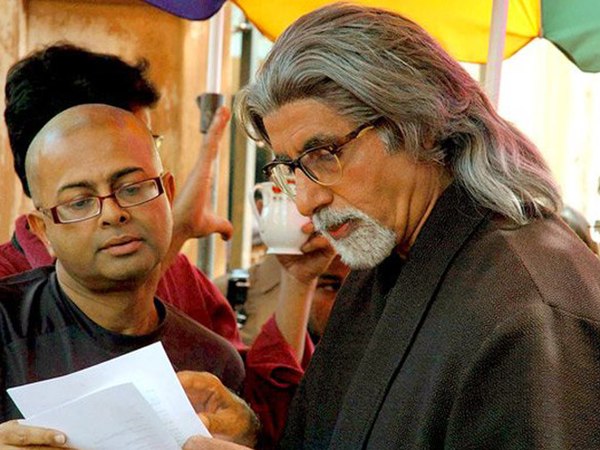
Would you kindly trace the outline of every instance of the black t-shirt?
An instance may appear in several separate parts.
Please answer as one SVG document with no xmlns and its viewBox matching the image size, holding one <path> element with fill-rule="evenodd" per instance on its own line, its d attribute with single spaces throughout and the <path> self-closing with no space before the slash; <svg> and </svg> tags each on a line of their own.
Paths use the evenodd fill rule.
<svg viewBox="0 0 600 450">
<path fill-rule="evenodd" d="M 87 317 L 65 294 L 60 287 L 53 267 L 45 267 L 0 280 L 0 390 L 0 422 L 22 417 L 6 393 L 7 388 L 67 374 L 111 359 L 155 342 L 161 341 L 175 370 L 208 371 L 219 377 L 226 386 L 235 391 L 240 391 L 244 376 L 244 368 L 239 354 L 226 340 L 156 298 L 155 302 L 160 318 L 160 325 L 152 333 L 141 336 L 122 335 L 102 328 Z"/>
</svg>

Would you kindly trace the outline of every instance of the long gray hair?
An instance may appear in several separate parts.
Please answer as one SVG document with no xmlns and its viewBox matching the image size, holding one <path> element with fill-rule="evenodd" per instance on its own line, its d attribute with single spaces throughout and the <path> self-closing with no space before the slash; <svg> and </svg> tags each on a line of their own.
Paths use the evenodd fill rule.
<svg viewBox="0 0 600 450">
<path fill-rule="evenodd" d="M 404 151 L 418 160 L 443 164 L 456 181 L 482 206 L 497 212 L 520 224 L 560 208 L 560 196 L 547 166 L 535 145 L 507 121 L 499 117 L 476 81 L 419 26 L 402 16 L 381 9 L 338 3 L 321 8 L 300 18 L 279 37 L 258 73 L 256 82 L 244 88 L 237 97 L 236 110 L 241 123 L 252 138 L 270 143 L 262 119 L 290 101 L 312 98 L 322 102 L 356 124 L 378 119 L 384 123 L 378 130 L 389 151 Z"/>
</svg>

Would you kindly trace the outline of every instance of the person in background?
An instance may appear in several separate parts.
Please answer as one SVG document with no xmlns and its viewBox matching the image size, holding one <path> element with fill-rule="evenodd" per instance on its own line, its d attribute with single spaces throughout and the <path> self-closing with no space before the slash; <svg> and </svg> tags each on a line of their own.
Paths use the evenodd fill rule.
<svg viewBox="0 0 600 450">
<path fill-rule="evenodd" d="M 232 343 L 240 352 L 246 364 L 246 379 L 244 385 L 244 397 L 258 413 L 262 423 L 261 448 L 272 447 L 281 433 L 291 398 L 312 354 L 312 345 L 306 333 L 307 310 L 311 296 L 312 284 L 294 279 L 289 285 L 292 292 L 281 305 L 279 320 L 272 316 L 250 350 L 241 342 L 234 313 L 228 303 L 208 278 L 179 251 L 182 244 L 189 238 L 205 236 L 216 231 L 226 238 L 231 235 L 231 223 L 212 214 L 207 207 L 214 159 L 230 114 L 225 106 L 217 112 L 192 171 L 173 201 L 173 240 L 161 264 L 162 274 L 157 289 L 157 296 Z M 5 118 L 16 172 L 27 195 L 31 194 L 25 168 L 28 147 L 41 128 L 56 115 L 73 106 L 90 103 L 103 103 L 131 111 L 151 129 L 150 111 L 158 101 L 159 93 L 148 77 L 148 63 L 142 60 L 133 66 L 114 55 L 93 52 L 67 43 L 58 43 L 33 52 L 12 66 L 8 73 L 5 87 L 6 99 Z M 0 245 L 0 276 L 8 276 L 52 264 L 56 261 L 51 249 L 30 230 L 25 215 L 16 219 L 14 235 L 10 241 Z M 323 237 L 309 240 L 302 249 L 318 259 L 330 260 L 331 252 Z"/>
<path fill-rule="evenodd" d="M 275 159 L 264 167 L 271 180 L 295 199 L 299 212 L 311 218 L 317 232 L 324 233 L 351 271 L 337 297 L 326 331 L 293 400 L 280 449 L 335 449 L 596 448 L 600 440 L 600 262 L 559 218 L 561 200 L 555 183 L 539 151 L 520 131 L 499 116 L 477 82 L 418 25 L 394 12 L 344 3 L 327 5 L 298 19 L 278 38 L 254 80 L 236 96 L 238 115 L 249 134 L 273 149 Z M 285 266 L 289 269 L 309 266 L 300 258 Z"/>
<path fill-rule="evenodd" d="M 129 112 L 108 105 L 90 104 L 67 109 L 50 120 L 35 137 L 29 148 L 25 162 L 29 190 L 35 209 L 26 216 L 32 232 L 56 254 L 57 263 L 0 280 L 0 401 L 0 446 L 25 447 L 68 443 L 68 436 L 57 432 L 47 441 L 39 441 L 37 435 L 49 431 L 22 425 L 10 420 L 21 416 L 5 391 L 11 387 L 71 373 L 160 341 L 175 369 L 184 372 L 182 384 L 197 371 L 208 371 L 232 391 L 240 392 L 244 378 L 243 364 L 239 355 L 230 343 L 157 298 L 154 293 L 162 273 L 161 264 L 170 246 L 173 220 L 170 207 L 174 192 L 174 178 L 163 167 L 150 132 L 144 123 Z M 256 442 L 257 422 L 249 407 L 239 400 L 235 408 L 237 426 L 228 433 L 210 421 L 206 423 L 212 433 L 224 435 L 239 443 L 252 445 Z M 203 404 L 210 409 L 202 412 L 217 413 L 224 406 Z"/>
<path fill-rule="evenodd" d="M 323 335 L 325 331 L 331 311 L 334 305 L 337 294 L 350 270 L 348 266 L 342 262 L 338 254 L 325 270 L 325 272 L 318 277 L 316 290 L 314 294 L 309 317 L 308 328 L 309 333 L 314 343 L 317 344 Z"/>
<path fill-rule="evenodd" d="M 246 318 L 240 329 L 241 338 L 247 345 L 251 345 L 259 333 L 263 325 L 271 316 L 276 309 L 280 293 L 280 281 L 282 266 L 278 261 L 277 255 L 263 255 L 262 260 L 248 269 L 248 285 L 245 301 L 241 307 L 241 313 Z M 337 256 L 318 278 L 316 288 L 312 298 L 308 322 L 308 330 L 314 344 L 317 344 L 324 331 L 336 295 L 349 271 L 348 267 Z M 214 282 L 223 294 L 227 296 L 228 282 L 228 276 L 216 278 Z"/>
</svg>

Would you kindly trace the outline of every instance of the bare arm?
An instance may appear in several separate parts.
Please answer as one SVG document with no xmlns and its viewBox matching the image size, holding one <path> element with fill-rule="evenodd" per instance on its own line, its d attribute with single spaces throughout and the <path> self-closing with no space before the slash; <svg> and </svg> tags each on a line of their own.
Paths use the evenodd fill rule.
<svg viewBox="0 0 600 450">
<path fill-rule="evenodd" d="M 216 232 L 220 234 L 223 239 L 229 239 L 233 232 L 233 227 L 227 219 L 220 217 L 211 212 L 210 197 L 211 186 L 214 175 L 213 170 L 214 162 L 218 153 L 220 142 L 227 126 L 231 113 L 227 107 L 223 106 L 216 112 L 212 123 L 206 135 L 198 158 L 190 174 L 175 198 L 173 208 L 174 225 L 172 242 L 165 259 L 164 270 L 171 264 L 187 239 L 204 237 Z"/>
<path fill-rule="evenodd" d="M 281 277 L 281 286 L 278 303 L 275 312 L 275 320 L 282 335 L 294 351 L 298 361 L 302 361 L 307 327 L 310 309 L 318 278 L 325 270 L 335 255 L 333 249 L 329 243 L 323 236 L 311 234 L 315 230 L 311 222 L 302 227 L 305 232 L 312 235 L 302 248 L 303 255 L 297 256 L 285 255 L 277 256 L 283 267 Z"/>
</svg>

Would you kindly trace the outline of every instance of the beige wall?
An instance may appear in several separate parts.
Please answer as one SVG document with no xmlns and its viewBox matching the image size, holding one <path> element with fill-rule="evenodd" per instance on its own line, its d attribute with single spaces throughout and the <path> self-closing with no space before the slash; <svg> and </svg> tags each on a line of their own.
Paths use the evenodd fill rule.
<svg viewBox="0 0 600 450">
<path fill-rule="evenodd" d="M 161 101 L 152 114 L 153 127 L 156 132 L 165 135 L 165 140 L 161 151 L 167 169 L 174 173 L 178 184 L 182 183 L 192 166 L 201 144 L 199 129 L 199 111 L 196 105 L 196 96 L 204 91 L 208 34 L 208 22 L 188 22 L 163 12 L 139 0 L 2 0 L 3 10 L 0 14 L 0 83 L 4 86 L 7 69 L 18 59 L 32 50 L 59 40 L 68 40 L 96 51 L 115 53 L 130 61 L 145 56 L 151 63 L 150 75 L 162 93 Z M 0 155 L 0 239 L 3 243 L 10 237 L 13 222 L 16 216 L 30 207 L 29 201 L 21 195 L 20 186 L 12 168 L 12 157 L 9 150 L 6 131 L 3 121 L 0 130 L 0 141 L 2 148 Z M 228 180 L 226 171 L 219 178 L 219 198 L 218 211 L 226 215 L 226 188 Z M 225 247 L 217 244 L 216 269 L 222 273 L 225 262 Z M 227 64 L 229 47 L 226 42 L 225 49 L 223 80 L 229 80 L 230 68 Z M 227 142 L 223 142 L 220 167 L 228 167 Z M 186 245 L 185 251 L 195 261 L 195 241 Z M 229 93 L 230 83 L 223 82 L 224 92 Z M 0 103 L 4 104 L 3 88 Z"/>
<path fill-rule="evenodd" d="M 600 177 L 600 129 L 597 124 L 600 117 L 600 74 L 586 74 L 569 61 L 553 44 L 545 40 L 535 40 L 503 64 L 499 109 L 501 114 L 513 122 L 535 142 L 544 156 L 562 190 L 564 202 L 584 213 L 590 223 L 600 219 L 600 204 L 598 192 Z"/>
</svg>

